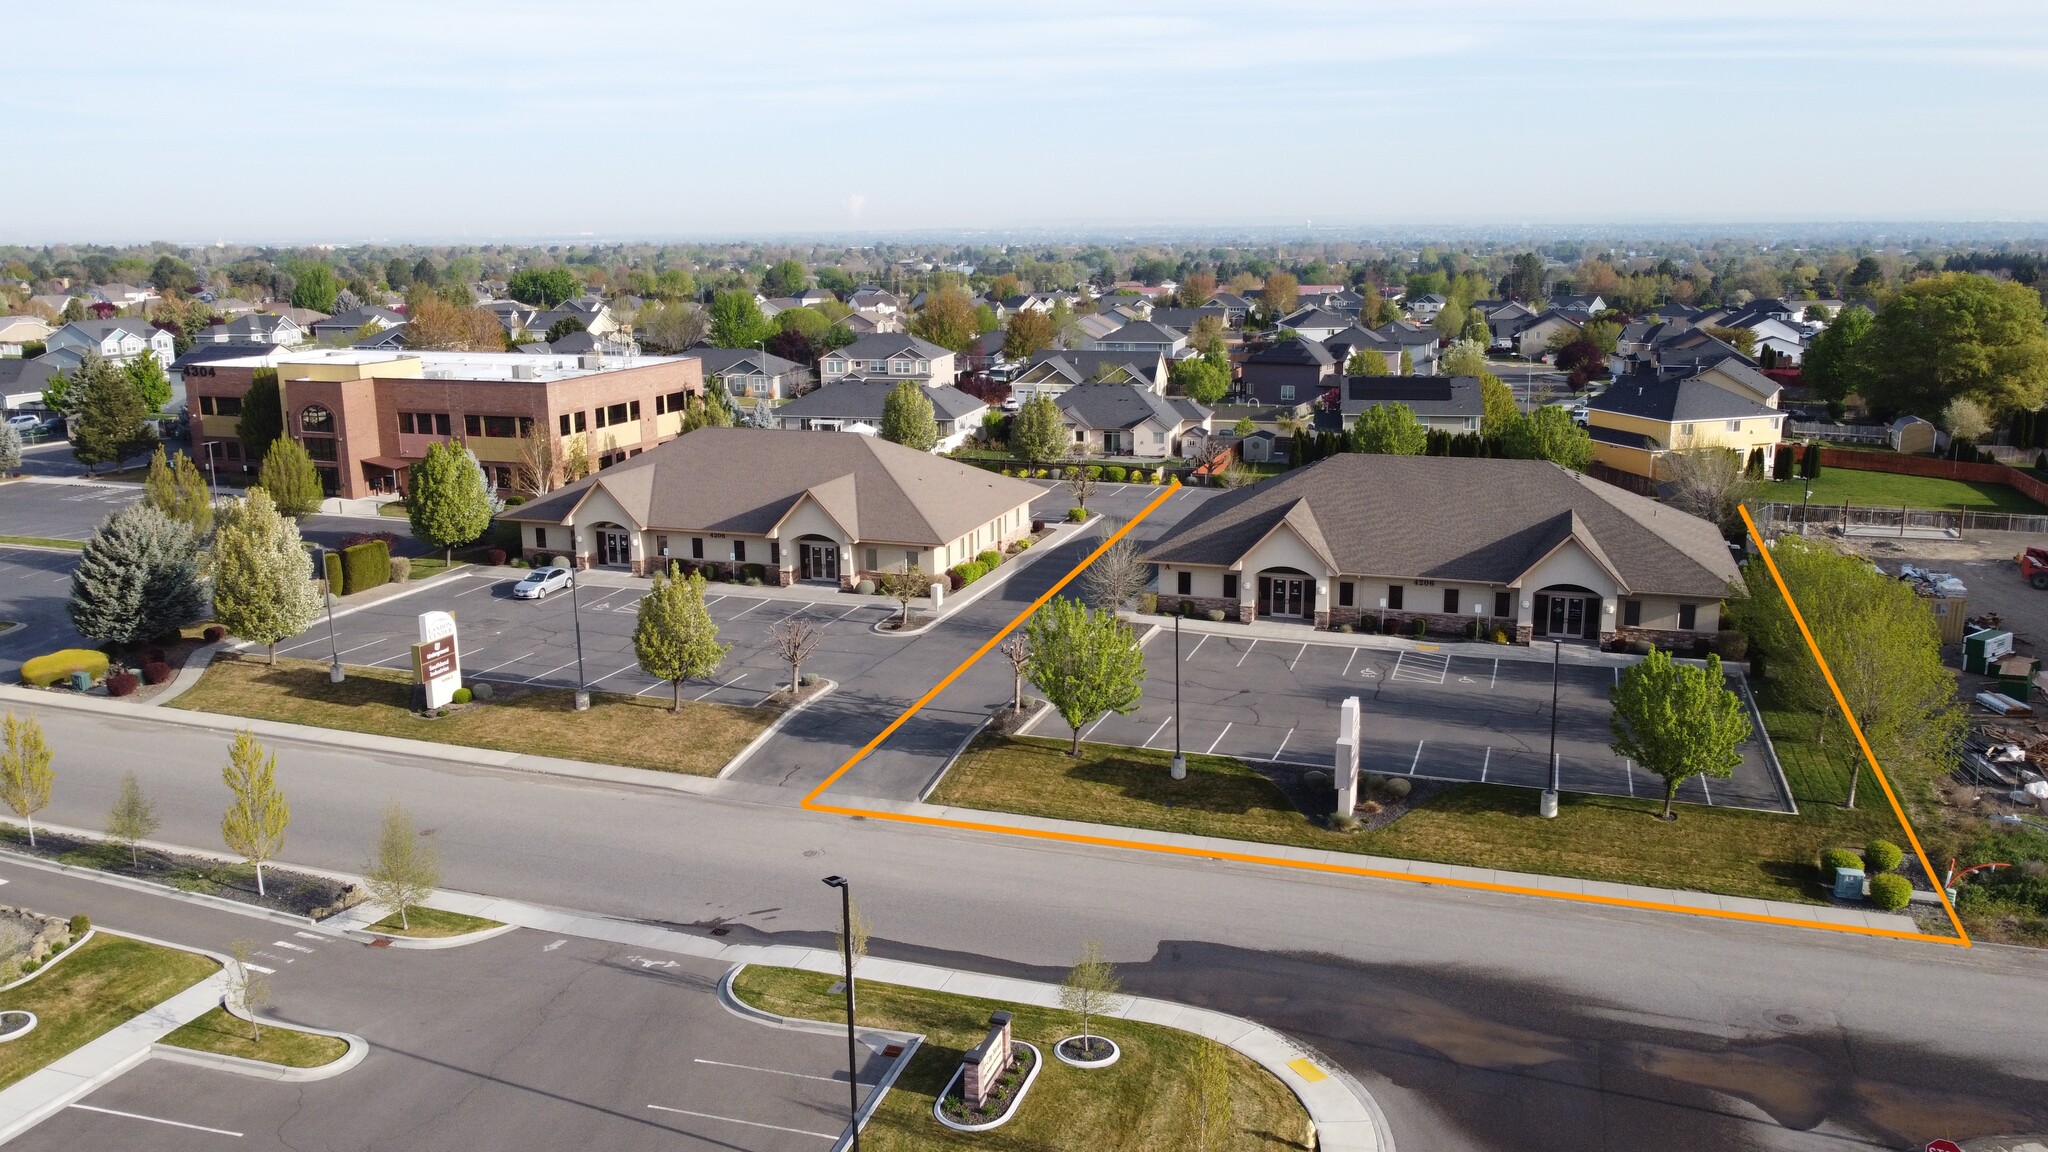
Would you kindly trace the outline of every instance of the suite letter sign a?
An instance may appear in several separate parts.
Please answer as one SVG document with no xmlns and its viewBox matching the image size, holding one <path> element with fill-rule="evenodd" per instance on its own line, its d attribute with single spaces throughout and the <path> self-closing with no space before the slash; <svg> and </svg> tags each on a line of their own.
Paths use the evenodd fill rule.
<svg viewBox="0 0 2048 1152">
<path fill-rule="evenodd" d="M 418 615 L 419 642 L 412 647 L 416 679 L 425 691 L 425 708 L 434 709 L 451 703 L 455 690 L 461 686 L 461 673 L 456 625 L 452 614 L 440 611 L 431 611 Z"/>
</svg>

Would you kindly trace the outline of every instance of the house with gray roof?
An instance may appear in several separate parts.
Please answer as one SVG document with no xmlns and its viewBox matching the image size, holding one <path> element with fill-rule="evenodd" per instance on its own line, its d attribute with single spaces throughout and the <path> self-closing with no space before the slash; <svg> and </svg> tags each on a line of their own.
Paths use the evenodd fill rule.
<svg viewBox="0 0 2048 1152">
<path fill-rule="evenodd" d="M 1176 358 L 1187 348 L 1187 337 L 1185 332 L 1148 321 L 1131 321 L 1103 335 L 1091 337 L 1087 343 L 1087 350 L 1129 353 L 1156 353 L 1171 359 Z"/>
<path fill-rule="evenodd" d="M 879 432 L 889 394 L 906 381 L 877 377 L 837 380 L 772 409 L 778 427 L 786 430 Z M 932 406 L 939 437 L 932 451 L 945 453 L 963 445 L 979 428 L 988 409 L 987 402 L 949 385 L 921 387 Z"/>
<path fill-rule="evenodd" d="M 147 321 L 135 317 L 71 322 L 51 333 L 46 340 L 47 355 L 67 352 L 80 360 L 87 352 L 95 352 L 110 363 L 125 364 L 144 354 L 154 355 L 167 370 L 175 357 L 175 341 L 170 332 L 152 327 Z"/>
<path fill-rule="evenodd" d="M 1733 377 L 1713 372 L 1673 378 L 1647 373 L 1616 379 L 1602 394 L 1587 403 L 1587 429 L 1594 442 L 1594 459 L 1603 465 L 1653 480 L 1668 479 L 1667 455 L 1709 449 L 1729 449 L 1745 459 L 1761 449 L 1766 473 L 1774 464 L 1774 451 L 1782 436 L 1785 414 Z M 1731 366 L 1770 383 L 1767 378 L 1743 366 Z"/>
<path fill-rule="evenodd" d="M 268 313 L 247 313 L 224 323 L 207 326 L 194 336 L 194 343 L 249 345 L 294 346 L 306 342 L 308 332 L 289 317 Z"/>
<path fill-rule="evenodd" d="M 1164 397 L 1153 390 L 1130 383 L 1082 383 L 1055 395 L 1054 401 L 1078 451 L 1087 455 L 1154 458 L 1203 455 L 1211 420 L 1210 410 L 1184 397 Z"/>
<path fill-rule="evenodd" d="M 1220 324 L 1228 326 L 1227 310 L 1218 304 L 1192 308 L 1167 307 L 1154 307 L 1150 317 L 1152 323 L 1184 333 L 1191 333 L 1194 327 L 1204 318 L 1213 318 Z"/>
<path fill-rule="evenodd" d="M 1337 333 L 1355 325 L 1358 319 L 1355 314 L 1350 316 L 1318 307 L 1308 307 L 1299 309 L 1280 320 L 1278 327 L 1290 330 L 1307 339 L 1322 341 Z"/>
<path fill-rule="evenodd" d="M 1685 647 L 1719 629 L 1721 602 L 1736 589 L 1739 573 L 1719 530 L 1709 522 L 1545 461 L 1343 453 L 1252 486 L 1223 493 L 1193 510 L 1148 550 L 1144 558 L 1158 566 L 1161 601 L 1225 611 L 1231 619 L 1293 621 L 1324 628 L 1342 624 L 1410 629 L 1417 620 L 1443 635 L 1503 631 L 1520 644 L 1539 639 L 1598 643 L 1638 639 Z"/>
<path fill-rule="evenodd" d="M 1362 352 L 1371 352 L 1380 355 L 1386 364 L 1385 373 L 1395 374 L 1400 372 L 1400 356 L 1403 346 L 1373 330 L 1355 324 L 1323 340 L 1323 345 L 1330 353 L 1339 372 L 1348 371 L 1352 357 Z"/>
<path fill-rule="evenodd" d="M 1244 296 L 1226 291 L 1220 291 L 1209 298 L 1208 305 L 1221 307 L 1225 310 L 1226 326 L 1233 328 L 1241 328 L 1253 306 L 1252 301 Z"/>
<path fill-rule="evenodd" d="M 957 357 L 952 351 L 912 335 L 889 332 L 866 335 L 844 347 L 825 353 L 820 359 L 820 381 L 828 385 L 845 379 L 886 378 L 892 382 L 913 379 L 931 386 L 951 386 L 958 378 Z"/>
<path fill-rule="evenodd" d="M 646 575 L 672 563 L 728 575 L 756 570 L 768 584 L 818 583 L 850 590 L 858 580 L 906 569 L 936 574 L 990 549 L 1003 549 L 1032 532 L 1031 503 L 1042 491 L 1031 484 L 868 436 L 708 427 L 687 433 L 523 506 L 508 509 L 501 518 L 519 525 L 522 553 L 536 562 L 573 553 L 578 567 L 611 567 Z"/>
<path fill-rule="evenodd" d="M 1022 402 L 1041 394 L 1055 396 L 1076 385 L 1094 381 L 1131 380 L 1161 394 L 1165 391 L 1168 378 L 1166 357 L 1159 353 L 1055 350 L 1039 351 L 1011 380 L 1012 395 Z"/>
<path fill-rule="evenodd" d="M 796 395 L 809 385 L 810 373 L 803 365 L 755 348 L 727 349 L 702 347 L 690 349 L 689 354 L 699 359 L 707 382 L 716 379 L 723 381 L 729 395 L 736 398 L 780 400 Z"/>
<path fill-rule="evenodd" d="M 1478 433 L 1484 413 L 1480 379 L 1472 376 L 1412 376 L 1384 375 L 1338 377 L 1339 407 L 1343 427 L 1347 428 L 1367 409 L 1382 405 L 1397 405 L 1409 408 L 1426 428 L 1454 434 Z"/>
<path fill-rule="evenodd" d="M 1537 360 L 1550 353 L 1553 340 L 1569 340 L 1584 328 L 1590 317 L 1585 313 L 1548 309 L 1527 319 L 1514 331 L 1514 348 L 1518 355 Z"/>
<path fill-rule="evenodd" d="M 337 313 L 312 325 L 312 337 L 316 340 L 330 340 L 354 337 L 357 332 L 367 327 L 375 331 L 382 331 L 404 324 L 407 317 L 390 309 L 373 306 L 364 306 Z"/>
</svg>

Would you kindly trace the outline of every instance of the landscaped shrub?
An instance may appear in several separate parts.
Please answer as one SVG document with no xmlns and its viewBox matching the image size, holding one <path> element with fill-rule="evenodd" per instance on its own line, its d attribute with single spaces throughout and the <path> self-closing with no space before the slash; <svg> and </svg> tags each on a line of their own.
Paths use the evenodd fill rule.
<svg viewBox="0 0 2048 1152">
<path fill-rule="evenodd" d="M 1195 608 L 1192 600 L 1183 598 L 1179 602 L 1179 614 L 1184 617 L 1189 617 L 1194 614 Z"/>
<path fill-rule="evenodd" d="M 220 643 L 225 637 L 225 633 L 223 628 L 217 625 L 209 625 L 203 631 L 202 635 L 205 643 Z"/>
<path fill-rule="evenodd" d="M 452 701 L 457 704 L 466 704 L 471 702 L 474 698 L 473 690 L 467 687 L 459 687 L 452 695 Z"/>
<path fill-rule="evenodd" d="M 980 561 L 976 560 L 961 563 L 948 570 L 951 590 L 956 591 L 984 576 L 989 568 Z"/>
<path fill-rule="evenodd" d="M 346 583 L 343 562 L 339 552 L 331 551 L 325 554 L 324 575 L 329 593 L 337 596 L 346 594 Z"/>
<path fill-rule="evenodd" d="M 123 697 L 136 691 L 140 682 L 134 674 L 123 669 L 111 673 L 106 677 L 105 684 L 109 696 Z"/>
<path fill-rule="evenodd" d="M 745 566 L 746 577 L 753 581 L 765 581 L 768 572 L 764 564 L 750 563 Z"/>
<path fill-rule="evenodd" d="M 21 676 L 24 683 L 31 686 L 45 687 L 67 678 L 75 671 L 86 671 L 95 681 L 104 677 L 108 674 L 108 658 L 106 653 L 91 649 L 66 649 L 29 659 L 22 665 Z"/>
<path fill-rule="evenodd" d="M 1894 873 L 1881 873 L 1869 879 L 1869 895 L 1872 902 L 1881 910 L 1894 911 L 1904 908 L 1911 902 L 1912 885 L 1905 877 Z"/>
<path fill-rule="evenodd" d="M 347 594 L 353 595 L 388 583 L 390 575 L 390 560 L 389 545 L 381 540 L 371 540 L 342 549 L 341 554 L 344 581 Z"/>
<path fill-rule="evenodd" d="M 1050 479 L 1050 470 L 1041 468 L 1035 471 L 1034 476 L 1038 479 Z"/>
<path fill-rule="evenodd" d="M 1901 864 L 1904 859 L 1902 849 L 1894 843 L 1883 839 L 1875 839 L 1866 846 L 1864 857 L 1866 870 L 1875 873 L 1887 873 L 1895 871 Z"/>
<path fill-rule="evenodd" d="M 1102 468 L 1098 465 L 1086 465 L 1083 469 L 1084 476 L 1088 479 L 1100 480 L 1102 477 Z"/>
<path fill-rule="evenodd" d="M 1507 632 L 1503 629 L 1495 629 L 1491 637 L 1492 641 L 1497 644 L 1505 644 L 1509 643 L 1509 637 Z"/>
<path fill-rule="evenodd" d="M 1212 622 L 1223 622 L 1226 618 L 1226 613 L 1221 609 L 1210 609 L 1206 614 L 1206 618 Z"/>
<path fill-rule="evenodd" d="M 1159 612 L 1159 598 L 1157 593 L 1151 592 L 1147 592 L 1139 594 L 1139 612 L 1146 614 L 1153 614 Z"/>
<path fill-rule="evenodd" d="M 1820 858 L 1820 866 L 1824 879 L 1831 883 L 1841 869 L 1863 869 L 1863 861 L 1854 853 L 1846 849 L 1834 848 L 1823 851 Z"/>
<path fill-rule="evenodd" d="M 1427 630 L 1427 626 L 1425 621 L 1421 619 L 1416 619 L 1413 624 L 1412 634 L 1415 639 L 1419 640 L 1425 637 Z"/>
<path fill-rule="evenodd" d="M 1103 477 L 1106 481 L 1119 483 L 1125 482 L 1128 472 L 1125 467 L 1112 465 L 1103 468 Z"/>
<path fill-rule="evenodd" d="M 1731 629 L 1725 629 L 1718 632 L 1713 641 L 1713 651 L 1725 661 L 1736 661 L 1744 659 L 1748 652 L 1748 637 L 1742 632 Z"/>
<path fill-rule="evenodd" d="M 504 503 L 506 507 L 515 507 L 522 506 L 526 501 L 526 497 L 516 494 L 504 498 Z"/>
<path fill-rule="evenodd" d="M 871 579 L 862 578 L 854 586 L 854 592 L 859 595 L 873 595 L 877 590 L 877 584 Z"/>
<path fill-rule="evenodd" d="M 1077 508 L 1070 508 L 1067 514 L 1067 520 L 1072 523 L 1080 523 L 1086 520 L 1088 515 L 1085 508 L 1075 507 Z"/>
<path fill-rule="evenodd" d="M 1003 558 L 1001 551 L 990 549 L 978 553 L 974 560 L 983 566 L 985 570 L 992 570 L 1000 565 Z"/>
<path fill-rule="evenodd" d="M 405 583 L 410 579 L 411 563 L 409 558 L 403 557 L 392 557 L 390 561 L 390 583 Z"/>
<path fill-rule="evenodd" d="M 1028 549 L 1033 545 L 1034 541 L 1028 537 L 1018 539 L 1012 544 L 1012 551 L 1020 552 Z"/>
<path fill-rule="evenodd" d="M 1354 630 L 1353 624 L 1348 623 L 1339 623 L 1333 626 L 1333 630 L 1341 634 L 1351 634 Z"/>
<path fill-rule="evenodd" d="M 149 685 L 158 685 L 169 681 L 174 673 L 166 661 L 145 661 L 142 666 L 142 676 L 143 682 Z"/>
<path fill-rule="evenodd" d="M 1129 473 L 1129 480 L 1134 483 L 1149 483 L 1151 478 L 1146 469 L 1132 469 Z"/>
<path fill-rule="evenodd" d="M 84 936 L 91 928 L 90 918 L 85 914 L 81 913 L 72 916 L 69 921 L 69 929 L 71 936 L 74 941 Z"/>
<path fill-rule="evenodd" d="M 488 682 L 478 682 L 469 687 L 474 700 L 487 701 L 492 698 L 494 691 L 493 686 Z"/>
<path fill-rule="evenodd" d="M 1034 535 L 1044 532 L 1046 528 L 1046 520 L 1034 518 L 1031 524 L 1031 530 Z"/>
<path fill-rule="evenodd" d="M 1385 794 L 1396 799 L 1406 798 L 1412 790 L 1412 783 L 1409 779 L 1402 777 L 1392 777 L 1385 781 L 1382 789 Z"/>
<path fill-rule="evenodd" d="M 507 550 L 500 548 L 491 548 L 486 553 L 487 562 L 492 566 L 502 566 L 506 563 L 508 556 Z"/>
</svg>

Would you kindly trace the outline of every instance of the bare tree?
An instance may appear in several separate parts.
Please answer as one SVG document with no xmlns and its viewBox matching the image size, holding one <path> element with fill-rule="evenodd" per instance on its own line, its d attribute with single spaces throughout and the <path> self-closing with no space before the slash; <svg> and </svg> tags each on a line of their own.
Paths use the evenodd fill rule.
<svg viewBox="0 0 2048 1152">
<path fill-rule="evenodd" d="M 911 618 L 910 611 L 912 602 L 926 591 L 926 579 L 919 569 L 905 565 L 894 570 L 881 573 L 878 582 L 881 591 L 899 603 L 901 612 L 899 627 L 908 628 Z"/>
<path fill-rule="evenodd" d="M 536 498 L 551 492 L 561 485 L 563 463 L 560 441 L 543 422 L 537 422 L 520 442 L 515 481 L 518 488 Z"/>
<path fill-rule="evenodd" d="M 1740 530 L 1739 507 L 1754 497 L 1762 484 L 1746 474 L 1742 455 L 1731 449 L 1709 448 L 1667 454 L 1661 462 L 1665 471 L 1667 499 L 1674 506 L 1715 523 L 1727 533 Z"/>
<path fill-rule="evenodd" d="M 271 1002 L 271 989 L 267 975 L 251 965 L 250 960 L 256 945 L 247 939 L 237 939 L 230 946 L 233 962 L 226 970 L 230 1002 L 238 1002 L 249 1016 L 252 1030 L 252 1042 L 260 1043 L 261 1037 L 260 1023 L 256 1021 L 256 1013 Z"/>
<path fill-rule="evenodd" d="M 998 648 L 998 652 L 1010 663 L 1013 671 L 1013 713 L 1021 713 L 1022 684 L 1032 655 L 1028 636 L 1020 630 Z"/>
<path fill-rule="evenodd" d="M 1067 466 L 1063 474 L 1063 481 L 1073 493 L 1079 507 L 1085 509 L 1089 498 L 1096 493 L 1099 483 L 1098 476 L 1090 474 L 1087 468 L 1079 464 Z"/>
<path fill-rule="evenodd" d="M 1121 981 L 1113 965 L 1104 959 L 1100 943 L 1091 939 L 1085 943 L 1080 960 L 1069 973 L 1061 988 L 1061 1003 L 1066 1010 L 1079 1018 L 1082 1031 L 1079 1056 L 1084 1059 L 1095 1058 L 1097 1046 L 1091 1030 L 1094 1017 L 1119 1011 L 1126 1001 L 1121 994 Z"/>
<path fill-rule="evenodd" d="M 1130 607 L 1150 581 L 1149 565 L 1141 559 L 1137 547 L 1127 534 L 1111 546 L 1089 566 L 1083 577 L 1087 600 L 1096 610 L 1114 613 Z"/>
<path fill-rule="evenodd" d="M 790 692 L 793 699 L 801 686 L 801 666 L 822 640 L 822 632 L 808 620 L 798 616 L 791 616 L 772 625 L 770 631 L 778 653 L 791 669 Z"/>
<path fill-rule="evenodd" d="M 1254 477 L 1244 466 L 1241 461 L 1233 460 L 1228 466 L 1211 474 L 1211 481 L 1214 486 L 1225 489 L 1234 489 L 1243 487 L 1253 482 Z"/>
</svg>

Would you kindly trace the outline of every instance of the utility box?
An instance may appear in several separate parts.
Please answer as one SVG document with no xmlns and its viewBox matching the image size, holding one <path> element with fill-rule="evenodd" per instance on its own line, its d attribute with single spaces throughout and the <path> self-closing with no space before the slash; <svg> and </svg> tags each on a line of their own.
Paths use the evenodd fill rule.
<svg viewBox="0 0 2048 1152">
<path fill-rule="evenodd" d="M 1978 675 L 1994 675 L 1994 663 L 2013 652 L 2013 636 L 2011 632 L 1981 629 L 1964 636 L 1964 667 L 1966 672 Z"/>
<path fill-rule="evenodd" d="M 70 672 L 70 685 L 73 690 L 82 693 L 91 690 L 92 681 L 90 673 L 82 670 Z"/>
<path fill-rule="evenodd" d="M 1865 894 L 1865 873 L 1863 869 L 1849 868 L 1838 868 L 1835 874 L 1833 894 L 1836 898 L 1850 900 L 1861 900 Z"/>
</svg>

